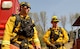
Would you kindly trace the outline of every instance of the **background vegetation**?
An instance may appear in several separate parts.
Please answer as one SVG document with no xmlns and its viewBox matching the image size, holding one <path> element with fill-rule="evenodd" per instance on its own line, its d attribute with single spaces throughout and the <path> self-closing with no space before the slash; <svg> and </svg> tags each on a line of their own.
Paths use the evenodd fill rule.
<svg viewBox="0 0 80 49">
<path fill-rule="evenodd" d="M 39 14 L 35 12 L 36 13 L 29 13 L 29 14 L 34 21 L 35 24 L 38 32 L 39 38 L 41 42 L 41 46 L 44 47 L 47 45 L 44 43 L 42 38 L 44 34 L 47 29 L 46 30 L 47 25 L 46 27 L 47 21 L 45 20 L 49 20 L 48 19 L 46 15 L 46 12 L 45 11 L 41 11 Z M 60 23 L 62 26 L 68 33 L 70 40 L 70 41 L 74 40 L 75 35 L 73 34 L 75 33 L 73 33 L 75 29 L 74 28 L 72 25 L 74 22 L 80 15 L 79 13 L 74 13 L 76 14 L 70 14 L 69 19 L 68 19 L 66 15 L 64 16 L 59 17 L 59 19 L 61 22 Z M 66 28 L 67 25 L 65 24 L 70 24 L 71 30 L 69 32 Z M 68 23 L 67 22 L 68 20 Z"/>
</svg>

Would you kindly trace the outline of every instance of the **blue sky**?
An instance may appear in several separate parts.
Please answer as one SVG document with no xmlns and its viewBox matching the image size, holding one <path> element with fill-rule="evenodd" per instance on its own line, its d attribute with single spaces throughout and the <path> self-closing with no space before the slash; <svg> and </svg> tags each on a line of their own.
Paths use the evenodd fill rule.
<svg viewBox="0 0 80 49">
<path fill-rule="evenodd" d="M 58 17 L 65 16 L 63 15 L 67 16 L 68 20 L 70 15 L 71 14 L 80 13 L 80 5 L 79 7 L 80 3 L 80 0 L 19 0 L 20 2 L 25 1 L 30 3 L 31 5 L 31 9 L 32 7 L 31 12 L 38 12 L 38 13 L 42 11 L 46 11 L 47 13 L 47 15 L 46 15 L 48 19 L 47 24 L 47 28 L 51 27 L 50 26 L 50 20 L 53 14 L 54 16 L 54 14 L 58 16 Z M 70 30 L 71 30 L 69 23 L 68 21 L 67 23 L 66 27 L 67 25 L 66 29 L 69 31 Z M 68 28 L 69 29 L 67 29 L 67 28 Z"/>
</svg>

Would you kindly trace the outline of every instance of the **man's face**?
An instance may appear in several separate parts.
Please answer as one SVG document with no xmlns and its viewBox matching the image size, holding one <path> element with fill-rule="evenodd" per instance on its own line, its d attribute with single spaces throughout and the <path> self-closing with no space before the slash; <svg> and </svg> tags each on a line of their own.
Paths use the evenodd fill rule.
<svg viewBox="0 0 80 49">
<path fill-rule="evenodd" d="M 58 26 L 57 25 L 58 22 L 52 22 L 53 27 L 54 26 Z"/>
<path fill-rule="evenodd" d="M 22 11 L 27 14 L 29 13 L 30 9 L 29 7 L 25 6 L 23 8 L 22 6 Z"/>
</svg>

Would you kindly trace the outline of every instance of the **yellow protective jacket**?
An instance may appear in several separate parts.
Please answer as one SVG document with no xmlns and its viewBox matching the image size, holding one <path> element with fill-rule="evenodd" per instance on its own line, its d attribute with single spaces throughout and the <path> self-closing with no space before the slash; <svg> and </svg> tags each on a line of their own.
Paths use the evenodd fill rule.
<svg viewBox="0 0 80 49">
<path fill-rule="evenodd" d="M 50 38 L 51 30 L 49 29 L 47 30 L 43 37 L 43 41 L 48 45 L 50 45 L 58 42 L 61 43 L 66 44 L 64 43 L 68 42 L 69 39 L 68 36 L 67 32 L 62 28 L 61 27 L 62 33 L 61 35 L 60 33 L 60 37 L 55 41 L 53 39 L 51 43 L 50 40 L 52 40 L 48 38 Z M 55 28 L 51 28 L 55 31 L 55 34 L 58 34 L 59 27 Z M 64 37 L 63 38 L 63 36 L 64 36 Z"/>
<path fill-rule="evenodd" d="M 14 35 L 14 33 L 12 33 L 14 27 L 15 19 L 16 21 L 16 16 L 11 16 L 8 20 L 5 27 L 4 36 L 2 42 L 2 48 L 0 49 L 10 49 L 10 40 Z M 40 41 L 39 41 L 36 28 L 34 26 L 34 36 L 33 37 L 28 39 L 29 41 L 33 40 L 36 46 L 40 46 Z M 17 27 L 16 26 L 15 31 L 18 31 L 20 27 L 20 22 Z M 30 18 L 27 14 L 26 19 L 29 18 Z M 19 17 L 23 18 L 23 16 L 21 16 Z"/>
</svg>

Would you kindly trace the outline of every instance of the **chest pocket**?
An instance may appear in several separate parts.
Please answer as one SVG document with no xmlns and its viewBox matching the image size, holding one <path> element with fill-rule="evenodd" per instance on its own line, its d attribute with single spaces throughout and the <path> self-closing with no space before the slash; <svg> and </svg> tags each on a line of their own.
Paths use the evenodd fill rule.
<svg viewBox="0 0 80 49">
<path fill-rule="evenodd" d="M 60 26 L 59 29 L 56 31 L 51 28 L 50 27 L 51 34 L 50 35 L 50 39 L 53 39 L 55 41 L 60 37 L 61 37 L 63 38 L 63 34 Z"/>
</svg>

